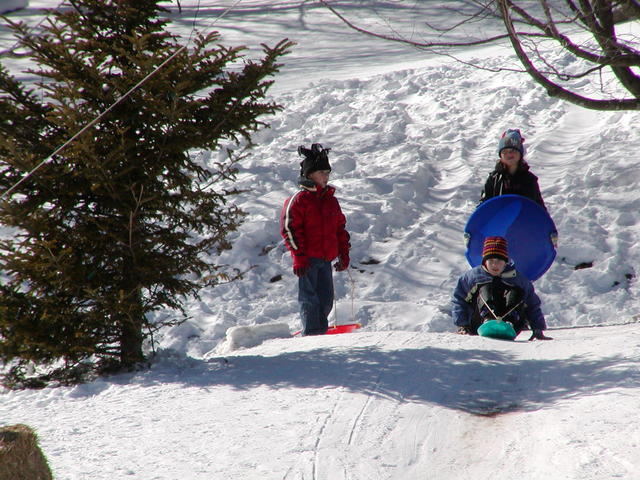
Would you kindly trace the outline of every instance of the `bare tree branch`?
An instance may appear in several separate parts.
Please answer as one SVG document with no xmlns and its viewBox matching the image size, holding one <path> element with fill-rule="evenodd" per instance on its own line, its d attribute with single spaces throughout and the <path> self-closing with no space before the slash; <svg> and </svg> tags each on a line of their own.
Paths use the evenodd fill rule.
<svg viewBox="0 0 640 480">
<path fill-rule="evenodd" d="M 320 0 L 321 3 L 348 26 L 354 30 L 367 35 L 386 40 L 395 42 L 404 43 L 416 47 L 426 48 L 443 47 L 477 46 L 508 38 L 508 35 L 500 35 L 476 41 L 464 42 L 418 42 L 402 38 L 397 36 L 378 34 L 359 27 L 348 20 L 336 10 L 325 0 Z"/>
<path fill-rule="evenodd" d="M 350 28 L 364 34 L 389 41 L 397 42 L 462 61 L 451 54 L 453 49 L 483 46 L 509 39 L 516 56 L 524 68 L 520 70 L 512 68 L 492 68 L 476 63 L 463 62 L 479 68 L 495 71 L 522 71 L 547 90 L 548 94 L 587 108 L 599 110 L 640 110 L 640 37 L 631 30 L 625 31 L 624 22 L 631 20 L 640 21 L 640 0 L 540 0 L 536 2 L 513 0 L 467 0 L 464 9 L 447 5 L 449 26 L 424 22 L 429 32 L 437 34 L 438 40 L 421 42 L 403 37 L 390 24 L 391 34 L 371 31 L 348 19 L 326 0 L 318 0 Z M 479 39 L 474 29 L 473 39 L 468 33 L 466 39 L 453 38 L 454 34 L 468 32 L 475 22 L 486 21 L 492 17 L 497 19 L 495 27 L 504 29 L 504 35 L 496 31 Z M 559 57 L 557 48 L 550 48 L 554 44 L 572 56 Z M 632 95 L 625 99 L 624 91 Z"/>
<path fill-rule="evenodd" d="M 545 88 L 549 96 L 556 97 L 587 108 L 599 110 L 635 110 L 640 109 L 640 100 L 632 99 L 595 100 L 570 91 L 553 82 L 539 72 L 532 63 L 522 47 L 512 21 L 509 10 L 509 0 L 499 0 L 503 18 L 510 39 L 515 52 L 518 57 L 524 66 L 527 72 L 534 80 Z"/>
<path fill-rule="evenodd" d="M 561 46 L 578 57 L 583 58 L 593 63 L 597 63 L 603 65 L 611 65 L 612 61 L 609 57 L 602 55 L 595 54 L 580 47 L 571 41 L 569 37 L 559 32 L 555 22 L 550 15 L 550 11 L 547 2 L 543 2 L 543 6 L 549 14 L 546 23 L 541 22 L 529 14 L 522 8 L 509 1 L 510 8 L 518 14 L 526 23 L 539 29 L 544 36 L 558 41 Z M 627 66 L 634 65 L 638 60 L 637 56 L 626 56 L 622 55 L 615 58 L 615 65 Z M 522 34 L 517 35 L 522 36 Z"/>
</svg>

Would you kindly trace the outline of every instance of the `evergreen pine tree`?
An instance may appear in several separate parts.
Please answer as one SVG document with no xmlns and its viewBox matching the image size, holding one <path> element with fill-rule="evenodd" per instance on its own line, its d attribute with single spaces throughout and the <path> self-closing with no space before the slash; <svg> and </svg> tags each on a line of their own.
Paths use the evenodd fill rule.
<svg viewBox="0 0 640 480">
<path fill-rule="evenodd" d="M 11 24 L 34 67 L 27 72 L 39 80 L 29 86 L 20 82 L 0 65 L 0 192 L 6 194 L 0 203 L 0 220 L 6 233 L 0 243 L 0 360 L 13 367 L 8 378 L 19 379 L 26 365 L 55 366 L 60 374 L 84 363 L 130 368 L 145 359 L 144 342 L 159 328 L 185 319 L 183 301 L 204 286 L 228 280 L 232 273 L 215 264 L 215 257 L 229 246 L 227 235 L 238 228 L 243 213 L 230 202 L 238 192 L 233 185 L 238 163 L 251 143 L 251 134 L 265 125 L 263 117 L 277 112 L 282 107 L 264 98 L 281 56 L 287 53 L 293 43 L 284 40 L 272 48 L 263 45 L 262 59 L 246 60 L 243 47 L 229 48 L 218 44 L 219 33 L 198 34 L 187 49 L 178 37 L 169 33 L 159 0 L 71 0 L 73 8 L 49 12 L 50 20 L 36 36 L 23 24 Z M 196 151 L 212 150 L 219 159 L 212 168 L 199 161 Z M 152 320 L 154 311 L 167 308 L 176 311 L 175 319 Z M 64 144 L 106 110 L 106 115 L 61 149 Z"/>
</svg>

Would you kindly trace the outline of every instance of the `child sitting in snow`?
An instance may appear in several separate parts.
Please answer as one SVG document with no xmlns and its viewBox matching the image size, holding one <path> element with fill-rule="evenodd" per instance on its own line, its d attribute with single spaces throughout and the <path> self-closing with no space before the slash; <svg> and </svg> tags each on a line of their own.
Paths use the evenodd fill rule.
<svg viewBox="0 0 640 480">
<path fill-rule="evenodd" d="M 545 340 L 550 338 L 545 336 L 543 332 L 546 328 L 546 323 L 540 307 L 541 303 L 531 282 L 514 268 L 513 263 L 509 262 L 506 238 L 496 237 L 486 237 L 483 246 L 482 264 L 469 270 L 459 278 L 452 297 L 452 318 L 460 334 L 477 335 L 478 327 L 486 321 L 500 318 L 511 323 L 517 335 L 529 325 L 533 333 L 530 340 L 536 339 Z"/>
<path fill-rule="evenodd" d="M 300 190 L 285 201 L 281 215 L 281 234 L 292 256 L 294 273 L 298 278 L 298 299 L 300 306 L 303 335 L 315 335 L 327 333 L 328 325 L 328 316 L 332 308 L 334 296 L 331 262 L 338 257 L 338 261 L 334 266 L 336 271 L 346 270 L 349 265 L 350 237 L 346 229 L 346 219 L 334 194 L 336 189 L 328 183 L 331 169 L 328 158 L 329 149 L 317 143 L 313 143 L 310 149 L 300 146 L 297 153 L 305 158 L 300 164 Z"/>
<path fill-rule="evenodd" d="M 497 196 L 507 194 L 517 194 L 528 198 L 536 202 L 546 210 L 540 191 L 537 177 L 530 171 L 528 163 L 524 159 L 525 150 L 523 137 L 518 129 L 508 129 L 503 134 L 499 142 L 498 151 L 499 158 L 494 170 L 490 173 L 481 194 L 480 203 Z"/>
</svg>

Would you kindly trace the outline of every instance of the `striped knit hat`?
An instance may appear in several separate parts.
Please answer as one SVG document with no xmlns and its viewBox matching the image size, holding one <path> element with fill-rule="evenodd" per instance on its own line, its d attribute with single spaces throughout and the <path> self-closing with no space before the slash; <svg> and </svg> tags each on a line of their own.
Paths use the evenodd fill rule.
<svg viewBox="0 0 640 480">
<path fill-rule="evenodd" d="M 483 247 L 482 260 L 483 265 L 487 259 L 492 258 L 496 258 L 504 260 L 506 263 L 509 260 L 508 255 L 508 250 L 507 241 L 505 238 L 498 236 L 492 236 L 485 239 Z"/>
</svg>

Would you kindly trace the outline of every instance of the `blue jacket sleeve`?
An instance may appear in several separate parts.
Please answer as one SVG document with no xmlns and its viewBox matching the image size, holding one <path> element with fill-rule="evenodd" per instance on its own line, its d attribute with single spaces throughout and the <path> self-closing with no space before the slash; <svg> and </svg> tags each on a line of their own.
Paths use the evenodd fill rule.
<svg viewBox="0 0 640 480">
<path fill-rule="evenodd" d="M 532 329 L 543 330 L 547 328 L 545 319 L 541 309 L 541 303 L 540 299 L 536 293 L 533 284 L 527 279 L 521 277 L 521 285 L 524 291 L 525 312 L 527 316 L 530 325 Z"/>
<path fill-rule="evenodd" d="M 452 316 L 454 324 L 458 326 L 462 326 L 469 325 L 473 311 L 472 306 L 465 300 L 471 288 L 471 285 L 469 279 L 468 274 L 463 274 L 458 280 L 452 296 Z"/>
</svg>

